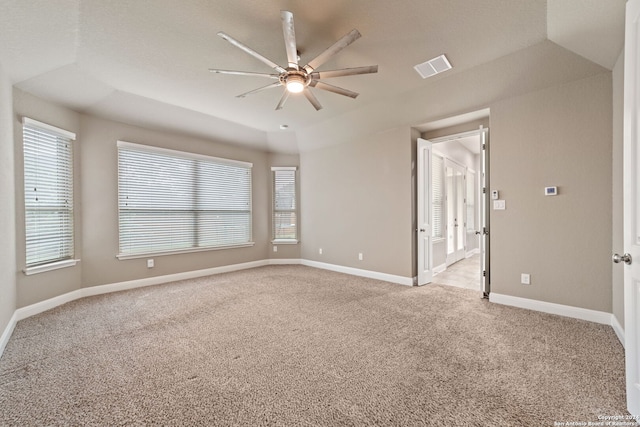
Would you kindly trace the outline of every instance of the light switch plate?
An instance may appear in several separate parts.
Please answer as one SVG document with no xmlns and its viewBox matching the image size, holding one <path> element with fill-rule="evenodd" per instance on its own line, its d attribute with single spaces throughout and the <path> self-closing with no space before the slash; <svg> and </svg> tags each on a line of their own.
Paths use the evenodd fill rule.
<svg viewBox="0 0 640 427">
<path fill-rule="evenodd" d="M 504 200 L 494 200 L 493 205 L 493 209 L 496 210 L 505 210 L 506 208 L 506 201 Z"/>
</svg>

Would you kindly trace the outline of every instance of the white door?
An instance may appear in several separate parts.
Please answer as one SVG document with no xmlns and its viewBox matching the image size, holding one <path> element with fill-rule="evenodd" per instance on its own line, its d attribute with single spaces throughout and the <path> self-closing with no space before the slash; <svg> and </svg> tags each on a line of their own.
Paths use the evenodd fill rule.
<svg viewBox="0 0 640 427">
<path fill-rule="evenodd" d="M 483 296 L 488 298 L 490 293 L 490 283 L 489 258 L 490 254 L 489 245 L 489 192 L 489 164 L 488 160 L 489 154 L 489 141 L 488 129 L 482 129 L 480 132 L 481 146 L 481 178 L 482 182 L 481 199 L 481 216 L 479 233 L 480 235 L 480 252 L 481 262 L 480 271 Z"/>
<path fill-rule="evenodd" d="M 640 24 L 640 0 L 628 0 L 626 12 L 624 85 L 624 211 L 624 244 L 625 254 L 614 256 L 614 262 L 624 262 L 625 302 L 625 341 L 626 361 L 627 407 L 631 415 L 640 415 L 640 256 L 640 191 L 638 171 L 640 167 Z"/>
<path fill-rule="evenodd" d="M 465 258 L 465 240 L 466 236 L 465 215 L 466 210 L 465 203 L 465 196 L 466 186 L 465 181 L 466 169 L 462 166 L 447 159 L 445 163 L 445 183 L 447 202 L 447 255 L 446 262 L 447 266 Z"/>
<path fill-rule="evenodd" d="M 423 139 L 418 139 L 417 152 L 418 165 L 417 206 L 417 231 L 418 253 L 418 286 L 432 282 L 433 278 L 432 234 L 432 176 L 431 172 L 432 158 L 432 143 Z"/>
</svg>

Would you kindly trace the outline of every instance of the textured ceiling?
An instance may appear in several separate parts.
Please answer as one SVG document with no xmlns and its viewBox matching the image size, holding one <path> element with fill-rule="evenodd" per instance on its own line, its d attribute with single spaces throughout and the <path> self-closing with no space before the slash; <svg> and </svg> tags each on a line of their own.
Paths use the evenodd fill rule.
<svg viewBox="0 0 640 427">
<path fill-rule="evenodd" d="M 301 0 L 134 0 L 60 0 L 54 1 L 4 0 L 0 6 L 0 63 L 18 88 L 79 111 L 154 128 L 173 130 L 276 151 L 298 151 L 306 138 L 352 115 L 359 117 L 371 109 L 384 110 L 385 121 L 403 123 L 404 108 L 395 108 L 407 95 L 441 83 L 448 78 L 550 40 L 610 70 L 623 46 L 624 0 L 350 0 L 324 0 L 320 3 Z M 379 64 L 378 74 L 336 78 L 329 82 L 360 93 L 356 100 L 323 91 L 314 91 L 324 108 L 317 112 L 302 96 L 292 96 L 283 110 L 274 111 L 283 89 L 272 89 L 240 99 L 236 95 L 269 83 L 262 78 L 211 74 L 209 68 L 270 72 L 270 68 L 215 35 L 222 30 L 280 65 L 287 65 L 279 10 L 292 10 L 301 61 L 305 63 L 355 27 L 363 36 L 322 66 L 320 70 Z M 412 66 L 444 53 L 455 69 L 429 80 L 422 80 Z M 290 125 L 287 132 L 278 131 L 281 124 Z"/>
</svg>

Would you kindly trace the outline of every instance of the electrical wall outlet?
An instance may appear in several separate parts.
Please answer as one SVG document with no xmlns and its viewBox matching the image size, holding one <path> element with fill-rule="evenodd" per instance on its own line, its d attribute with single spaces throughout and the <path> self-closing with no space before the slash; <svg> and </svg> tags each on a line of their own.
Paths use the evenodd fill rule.
<svg viewBox="0 0 640 427">
<path fill-rule="evenodd" d="M 521 276 L 521 284 L 526 285 L 530 285 L 531 283 L 531 281 L 530 274 L 526 273 L 522 273 Z"/>
<path fill-rule="evenodd" d="M 273 252 L 277 252 L 278 251 L 278 247 L 277 246 L 273 246 Z"/>
<path fill-rule="evenodd" d="M 153 268 L 154 266 L 154 259 L 147 259 L 147 268 Z"/>
<path fill-rule="evenodd" d="M 361 262 L 363 259 L 363 253 L 359 253 L 358 256 L 358 258 Z"/>
<path fill-rule="evenodd" d="M 319 254 L 322 255 L 323 253 L 323 249 L 321 248 L 319 248 Z"/>
</svg>

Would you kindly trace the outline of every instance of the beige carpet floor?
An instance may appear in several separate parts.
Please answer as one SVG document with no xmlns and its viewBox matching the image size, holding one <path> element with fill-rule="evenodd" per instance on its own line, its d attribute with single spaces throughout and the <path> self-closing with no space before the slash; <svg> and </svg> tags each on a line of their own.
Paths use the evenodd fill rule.
<svg viewBox="0 0 640 427">
<path fill-rule="evenodd" d="M 478 297 L 478 292 L 449 286 L 407 287 L 300 266 L 271 266 L 77 300 L 18 323 L 0 361 L 0 426 L 54 425 L 95 426 L 136 425 L 253 425 L 514 426 L 550 426 L 562 422 L 596 422 L 601 416 L 625 415 L 624 352 L 611 327 L 493 304 Z"/>
</svg>

